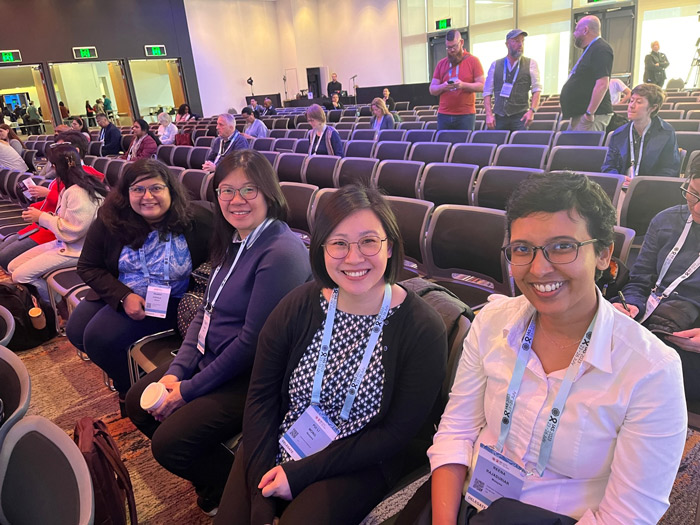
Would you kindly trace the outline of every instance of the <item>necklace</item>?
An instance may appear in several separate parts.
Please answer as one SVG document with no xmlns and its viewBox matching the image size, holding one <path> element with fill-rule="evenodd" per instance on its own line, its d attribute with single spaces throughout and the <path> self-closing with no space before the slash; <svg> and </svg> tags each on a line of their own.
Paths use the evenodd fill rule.
<svg viewBox="0 0 700 525">
<path fill-rule="evenodd" d="M 548 341 L 554 345 L 560 350 L 563 350 L 578 344 L 580 343 L 580 340 L 574 341 L 574 342 L 563 345 L 555 341 L 544 331 L 540 321 L 538 318 L 537 324 L 539 324 L 539 328 L 541 332 Z"/>
</svg>

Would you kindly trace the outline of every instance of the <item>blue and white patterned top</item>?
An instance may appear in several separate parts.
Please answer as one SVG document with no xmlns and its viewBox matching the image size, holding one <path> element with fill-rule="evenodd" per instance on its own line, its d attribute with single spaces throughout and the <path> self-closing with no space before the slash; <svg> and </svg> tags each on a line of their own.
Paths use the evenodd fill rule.
<svg viewBox="0 0 700 525">
<path fill-rule="evenodd" d="M 190 275 L 192 271 L 192 262 L 186 239 L 182 234 L 173 236 L 170 263 L 170 282 L 166 282 L 164 278 L 164 262 L 166 247 L 166 241 L 159 238 L 159 231 L 150 232 L 143 246 L 147 263 L 150 282 L 154 284 L 169 284 L 171 288 L 171 297 L 176 298 L 182 297 L 188 289 Z M 144 277 L 138 251 L 129 246 L 124 246 L 121 252 L 118 265 L 119 273 L 119 280 L 130 288 L 136 294 L 145 298 L 149 282 Z"/>
</svg>

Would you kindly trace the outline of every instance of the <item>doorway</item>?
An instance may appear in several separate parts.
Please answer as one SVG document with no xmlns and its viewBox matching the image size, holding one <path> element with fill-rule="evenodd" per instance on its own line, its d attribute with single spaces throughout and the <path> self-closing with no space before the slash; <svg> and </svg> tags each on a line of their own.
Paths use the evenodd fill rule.
<svg viewBox="0 0 700 525">
<path fill-rule="evenodd" d="M 429 76 L 431 78 L 437 64 L 441 59 L 447 57 L 447 52 L 445 44 L 447 32 L 435 35 L 429 37 L 428 41 L 429 45 Z M 468 30 L 465 28 L 459 29 L 464 41 L 464 49 L 468 51 L 469 49 L 469 41 Z"/>
<path fill-rule="evenodd" d="M 157 122 L 157 116 L 161 111 L 174 115 L 180 105 L 186 103 L 185 91 L 180 61 L 178 58 L 171 59 L 147 59 L 129 60 L 129 67 L 136 97 L 137 114 L 147 121 L 153 123 Z"/>
<path fill-rule="evenodd" d="M 52 113 L 41 64 L 26 65 L 4 66 L 0 67 L 0 110 L 4 114 L 0 118 L 0 122 L 4 122 L 14 128 L 18 134 L 24 135 L 53 133 Z M 39 115 L 39 119 L 29 119 L 29 106 L 35 106 Z"/>
</svg>

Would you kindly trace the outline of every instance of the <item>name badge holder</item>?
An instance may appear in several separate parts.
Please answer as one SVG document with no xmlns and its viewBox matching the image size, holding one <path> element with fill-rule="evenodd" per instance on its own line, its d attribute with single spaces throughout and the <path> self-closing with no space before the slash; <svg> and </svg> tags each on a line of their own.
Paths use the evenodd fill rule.
<svg viewBox="0 0 700 525">
<path fill-rule="evenodd" d="M 637 159 L 634 148 L 633 131 L 634 126 L 630 124 L 629 133 L 630 162 L 630 167 L 627 172 L 627 176 L 632 178 L 638 176 L 639 168 L 641 161 L 646 133 L 651 125 L 651 121 L 645 128 L 642 133 L 639 150 L 639 155 Z"/>
<path fill-rule="evenodd" d="M 520 64 L 520 59 L 518 62 L 515 72 L 514 76 L 511 82 L 507 82 L 507 59 L 505 59 L 504 63 L 503 82 L 500 94 L 501 97 L 505 98 L 509 98 L 512 92 L 513 87 L 518 77 Z"/>
<path fill-rule="evenodd" d="M 580 62 L 588 50 L 594 42 L 600 38 L 600 36 L 598 36 L 588 45 L 579 58 L 570 72 L 568 78 L 571 78 L 575 73 Z"/>
<path fill-rule="evenodd" d="M 161 318 L 166 318 L 171 287 L 167 284 L 159 284 L 151 283 L 145 255 L 145 250 L 143 246 L 139 250 L 139 254 L 142 272 L 148 284 L 145 302 L 145 312 L 146 316 Z M 170 263 L 172 240 L 172 235 L 169 235 L 165 245 L 164 268 L 163 276 L 166 283 L 170 282 Z"/>
<path fill-rule="evenodd" d="M 486 509 L 494 500 L 504 497 L 519 499 L 526 477 L 535 473 L 542 477 L 552 452 L 553 442 L 568 397 L 574 381 L 579 372 L 589 346 L 597 314 L 589 325 L 569 366 L 552 406 L 542 439 L 539 456 L 534 472 L 527 471 L 503 454 L 505 442 L 510 431 L 515 403 L 529 359 L 535 330 L 535 315 L 531 320 L 522 341 L 511 380 L 508 387 L 499 436 L 495 448 L 481 443 L 476 464 L 465 497 L 466 501 L 481 510 Z"/>
<path fill-rule="evenodd" d="M 457 82 L 459 82 L 459 70 L 460 64 L 456 64 L 456 70 L 454 75 L 452 75 L 452 72 L 453 68 L 451 67 L 449 68 L 448 73 L 448 81 Z"/>
<path fill-rule="evenodd" d="M 678 240 L 667 256 L 663 264 L 655 285 L 647 299 L 645 313 L 640 322 L 640 324 L 645 322 L 659 305 L 661 301 L 668 298 L 682 282 L 692 275 L 700 266 L 700 256 L 677 278 L 659 295 L 659 290 L 663 279 L 667 273 L 672 263 L 682 248 L 688 236 L 693 223 L 692 215 L 690 215 Z"/>
<path fill-rule="evenodd" d="M 219 147 L 219 152 L 214 160 L 214 164 L 218 164 L 219 160 L 225 155 L 234 144 L 239 132 L 236 130 L 230 139 L 229 144 L 224 151 L 224 142 L 223 137 Z"/>
<path fill-rule="evenodd" d="M 280 445 L 287 451 L 294 460 L 299 460 L 323 450 L 338 436 L 339 430 L 329 417 L 325 414 L 320 405 L 323 378 L 329 354 L 333 327 L 337 307 L 338 293 L 337 287 L 332 293 L 324 326 L 323 336 L 315 373 L 311 401 L 310 405 L 279 440 Z M 361 383 L 370 361 L 373 351 L 376 346 L 382 331 L 383 325 L 390 309 L 392 293 L 390 284 L 386 284 L 381 309 L 375 320 L 361 361 L 350 385 L 340 416 L 343 421 L 347 421 Z"/>
</svg>

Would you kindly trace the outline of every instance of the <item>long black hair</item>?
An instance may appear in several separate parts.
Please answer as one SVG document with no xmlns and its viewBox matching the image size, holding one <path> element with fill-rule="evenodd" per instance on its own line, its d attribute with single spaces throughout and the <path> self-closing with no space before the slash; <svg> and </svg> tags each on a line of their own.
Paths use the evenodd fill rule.
<svg viewBox="0 0 700 525">
<path fill-rule="evenodd" d="M 58 144 L 57 146 L 50 148 L 49 156 L 51 161 L 55 167 L 57 179 L 63 183 L 66 188 L 77 185 L 85 190 L 93 202 L 97 202 L 101 197 L 105 197 L 108 192 L 105 186 L 100 180 L 93 176 L 88 174 L 83 170 L 79 153 L 72 144 Z"/>
<path fill-rule="evenodd" d="M 170 193 L 171 203 L 169 209 L 155 228 L 162 233 L 171 232 L 177 234 L 184 233 L 191 228 L 193 216 L 187 192 L 180 182 L 165 165 L 155 159 L 140 159 L 128 165 L 116 186 L 112 189 L 99 212 L 99 216 L 107 228 L 117 241 L 136 249 L 141 248 L 153 227 L 140 215 L 131 208 L 129 197 L 129 187 L 145 179 L 156 177 L 160 178 L 167 187 Z"/>
<path fill-rule="evenodd" d="M 81 128 L 80 132 L 89 134 L 89 130 L 87 124 L 85 120 L 78 116 L 73 116 L 69 118 L 72 120 L 70 121 L 74 121 L 78 122 L 81 127 Z"/>
<path fill-rule="evenodd" d="M 150 137 L 154 139 L 154 140 L 158 146 L 162 145 L 160 139 L 151 131 L 148 123 L 143 119 L 136 119 L 134 123 L 138 125 L 141 129 L 141 130 L 146 132 Z"/>
</svg>

